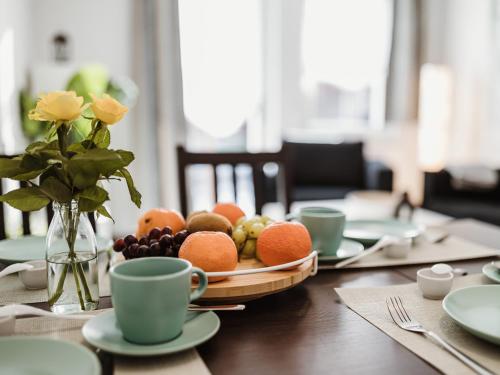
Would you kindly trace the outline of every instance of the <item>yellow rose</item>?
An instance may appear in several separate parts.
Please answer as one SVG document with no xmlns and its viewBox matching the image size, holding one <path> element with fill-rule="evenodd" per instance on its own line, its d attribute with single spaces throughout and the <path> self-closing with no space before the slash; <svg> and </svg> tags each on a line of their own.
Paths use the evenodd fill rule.
<svg viewBox="0 0 500 375">
<path fill-rule="evenodd" d="M 91 94 L 93 101 L 91 108 L 94 113 L 96 118 L 102 122 L 108 125 L 114 124 L 122 119 L 124 115 L 128 112 L 128 108 L 120 103 L 116 100 L 107 94 L 104 94 L 102 98 L 98 98 Z"/>
<path fill-rule="evenodd" d="M 86 109 L 87 105 L 83 105 L 84 97 L 78 97 L 74 91 L 57 91 L 46 94 L 41 94 L 35 109 L 31 110 L 28 117 L 33 120 L 54 122 L 59 121 L 73 121 L 80 117 L 82 112 Z"/>
</svg>

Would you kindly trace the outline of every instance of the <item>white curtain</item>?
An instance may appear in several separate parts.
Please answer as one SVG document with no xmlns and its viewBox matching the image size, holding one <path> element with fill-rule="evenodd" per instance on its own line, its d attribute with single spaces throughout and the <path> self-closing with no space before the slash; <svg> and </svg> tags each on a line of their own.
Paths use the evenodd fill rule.
<svg viewBox="0 0 500 375">
<path fill-rule="evenodd" d="M 234 134 L 257 110 L 261 94 L 261 53 L 260 0 L 210 0 L 181 0 L 179 4 L 180 28 L 185 114 L 190 123 L 216 138 L 227 137 Z"/>
<path fill-rule="evenodd" d="M 185 124 L 183 110 L 182 85 L 182 73 L 180 63 L 179 27 L 178 18 L 178 0 L 144 0 L 134 2 L 134 79 L 138 84 L 140 92 L 136 113 L 133 142 L 136 153 L 135 172 L 134 176 L 143 196 L 143 211 L 155 207 L 179 208 L 178 195 L 176 153 L 175 149 L 177 144 L 183 144 L 185 136 Z"/>
<path fill-rule="evenodd" d="M 304 5 L 304 27 L 302 44 L 305 79 L 317 82 L 326 82 L 338 85 L 346 89 L 354 90 L 369 86 L 374 79 L 386 75 L 390 46 L 390 36 L 392 25 L 392 0 L 305 0 Z"/>
<path fill-rule="evenodd" d="M 451 115 L 445 164 L 487 164 L 496 165 L 500 164 L 500 157 L 497 153 L 500 133 L 497 129 L 499 118 L 492 108 L 499 106 L 494 102 L 495 94 L 495 81 L 496 73 L 494 69 L 496 45 L 495 38 L 495 2 L 488 0 L 451 0 L 439 1 L 425 0 L 423 4 L 424 22 L 423 46 L 422 62 L 441 65 L 448 68 L 452 76 L 453 95 L 449 104 Z"/>
</svg>

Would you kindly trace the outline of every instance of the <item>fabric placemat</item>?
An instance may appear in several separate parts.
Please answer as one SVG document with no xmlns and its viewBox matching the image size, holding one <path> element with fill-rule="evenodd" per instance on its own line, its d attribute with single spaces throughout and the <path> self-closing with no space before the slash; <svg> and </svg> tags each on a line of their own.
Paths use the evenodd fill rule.
<svg viewBox="0 0 500 375">
<path fill-rule="evenodd" d="M 384 256 L 383 250 L 377 252 L 363 258 L 356 262 L 346 266 L 342 269 L 361 268 L 383 267 L 446 262 L 491 257 L 500 256 L 500 251 L 483 246 L 454 236 L 451 236 L 442 242 L 434 244 L 423 241 L 419 241 L 413 245 L 407 258 L 400 259 L 388 258 Z M 333 269 L 333 266 L 323 262 L 318 269 Z"/>
<path fill-rule="evenodd" d="M 400 296 L 403 300 L 406 308 L 412 316 L 422 324 L 425 328 L 433 331 L 445 339 L 479 363 L 485 367 L 496 373 L 500 373 L 500 347 L 477 338 L 458 326 L 443 310 L 441 300 L 431 300 L 423 298 L 416 283 L 384 287 L 362 288 L 335 288 L 337 293 L 348 307 L 414 353 L 441 371 L 447 374 L 471 374 L 475 373 L 450 354 L 422 335 L 406 331 L 398 327 L 392 320 L 388 312 L 385 301 L 388 296 Z M 457 289 L 468 286 L 487 284 L 491 283 L 481 273 L 468 276 L 456 278 L 452 289 Z"/>
<path fill-rule="evenodd" d="M 31 290 L 26 289 L 20 280 L 17 274 L 11 274 L 0 279 L 0 305 L 4 305 L 14 303 L 32 303 L 47 302 L 48 298 L 47 289 Z M 99 293 L 100 297 L 111 296 L 109 275 L 106 269 L 107 267 L 107 257 L 99 257 Z M 68 278 L 65 282 L 74 282 L 72 278 Z"/>
<path fill-rule="evenodd" d="M 134 358 L 130 357 L 114 356 L 114 374 L 169 374 L 173 375 L 196 374 L 211 374 L 199 355 L 195 348 L 185 351 L 169 355 L 146 358 Z M 16 322 L 15 334 L 27 336 L 42 336 L 73 341 L 81 344 L 93 350 L 92 346 L 86 343 L 81 333 L 81 328 L 85 322 L 81 320 L 66 320 L 54 318 L 42 317 L 32 318 L 17 319 Z M 106 310 L 99 310 L 91 313 L 97 314 Z"/>
</svg>

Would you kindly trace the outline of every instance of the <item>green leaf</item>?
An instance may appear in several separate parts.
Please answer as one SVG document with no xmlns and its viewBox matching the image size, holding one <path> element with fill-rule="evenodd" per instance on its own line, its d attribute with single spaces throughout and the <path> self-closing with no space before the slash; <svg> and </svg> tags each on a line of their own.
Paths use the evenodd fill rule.
<svg viewBox="0 0 500 375">
<path fill-rule="evenodd" d="M 97 212 L 101 215 L 106 217 L 112 220 L 114 224 L 115 221 L 110 214 L 107 210 L 105 206 L 102 205 L 97 208 Z"/>
<path fill-rule="evenodd" d="M 87 150 L 86 149 L 82 143 L 74 143 L 69 146 L 68 145 L 67 151 L 77 153 L 83 153 Z"/>
<path fill-rule="evenodd" d="M 94 144 L 99 148 L 107 148 L 110 144 L 110 133 L 108 127 L 104 125 L 102 125 L 100 129 L 97 132 L 94 139 Z"/>
<path fill-rule="evenodd" d="M 135 158 L 133 153 L 129 151 L 121 150 L 116 150 L 116 151 L 120 156 L 122 160 L 123 160 L 125 164 L 124 166 L 128 166 Z"/>
<path fill-rule="evenodd" d="M 78 198 L 79 196 L 79 207 L 80 211 L 86 212 L 90 212 L 94 211 L 106 201 L 109 200 L 108 192 L 104 189 L 98 186 L 93 186 L 88 188 L 79 193 Z"/>
<path fill-rule="evenodd" d="M 95 184 L 100 174 L 106 177 L 110 176 L 119 169 L 125 167 L 128 163 L 124 162 L 119 153 L 115 151 L 102 148 L 93 148 L 82 154 L 78 154 L 71 158 L 68 164 L 68 171 L 76 187 L 80 189 L 84 189 Z"/>
<path fill-rule="evenodd" d="M 72 197 L 72 193 L 70 189 L 61 181 L 57 178 L 53 176 L 49 176 L 42 181 L 40 185 L 40 189 L 46 196 L 50 197 L 51 200 L 59 202 L 67 202 L 71 201 Z"/>
<path fill-rule="evenodd" d="M 38 142 L 34 142 L 27 147 L 25 151 L 28 153 L 36 153 L 46 148 L 48 144 L 47 142 L 39 141 Z"/>
<path fill-rule="evenodd" d="M 22 165 L 22 160 L 19 156 L 15 158 L 0 158 L 0 178 L 9 178 L 23 181 L 32 179 L 43 173 L 44 169 L 36 169 L 32 170 L 24 168 Z"/>
<path fill-rule="evenodd" d="M 28 153 L 23 155 L 20 166 L 27 171 L 41 170 L 45 169 L 46 165 L 41 159 L 31 154 Z"/>
<path fill-rule="evenodd" d="M 71 160 L 68 164 L 68 172 L 72 180 L 72 184 L 79 189 L 83 189 L 82 190 L 95 185 L 99 178 L 99 172 L 94 164 L 86 163 L 71 164 Z"/>
<path fill-rule="evenodd" d="M 21 159 L 17 158 L 0 158 L 0 178 L 9 178 L 19 174 L 25 172 L 21 167 Z"/>
<path fill-rule="evenodd" d="M 40 209 L 46 206 L 50 201 L 50 200 L 39 188 L 35 187 L 27 187 L 14 190 L 0 196 L 0 201 L 5 202 L 15 208 L 24 211 L 35 211 Z"/>
<path fill-rule="evenodd" d="M 109 199 L 109 195 L 107 191 L 101 187 L 99 186 L 94 186 L 86 189 L 80 192 L 79 195 L 80 198 L 85 198 L 90 200 L 99 201 L 101 202 Z"/>
<path fill-rule="evenodd" d="M 126 168 L 121 168 L 119 171 L 121 175 L 121 177 L 125 178 L 131 199 L 138 208 L 142 207 L 141 206 L 141 202 L 142 196 L 138 190 L 135 187 L 132 176 Z"/>
<path fill-rule="evenodd" d="M 65 173 L 64 169 L 58 165 L 51 165 L 48 169 L 41 174 L 39 180 L 40 184 L 43 184 L 44 180 L 52 176 L 57 179 L 68 187 L 72 186 L 71 185 L 71 182 L 68 177 L 67 173 Z"/>
</svg>

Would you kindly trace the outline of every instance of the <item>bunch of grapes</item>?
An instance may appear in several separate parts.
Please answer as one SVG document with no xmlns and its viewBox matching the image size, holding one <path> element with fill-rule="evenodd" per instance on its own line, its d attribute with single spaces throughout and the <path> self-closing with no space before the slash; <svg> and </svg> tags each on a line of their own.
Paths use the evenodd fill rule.
<svg viewBox="0 0 500 375">
<path fill-rule="evenodd" d="M 273 222 L 273 220 L 266 216 L 261 216 L 257 215 L 250 219 L 242 218 L 238 220 L 232 234 L 232 238 L 238 250 L 239 258 L 252 258 L 257 257 L 256 250 L 256 243 L 257 239 L 264 228 Z"/>
<path fill-rule="evenodd" d="M 179 231 L 174 236 L 171 228 L 167 226 L 162 229 L 156 227 L 151 230 L 148 235 L 137 238 L 133 235 L 129 235 L 124 238 L 116 240 L 113 246 L 114 251 L 122 253 L 126 259 L 131 259 L 154 256 L 178 257 L 179 250 L 182 244 L 189 234 L 186 230 Z"/>
</svg>

